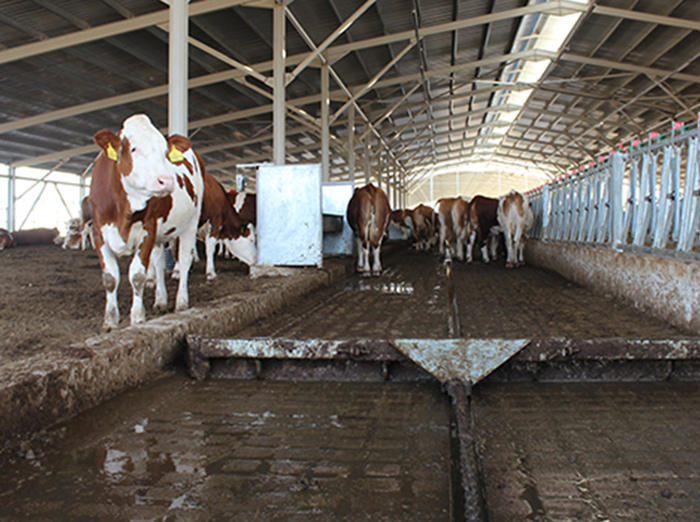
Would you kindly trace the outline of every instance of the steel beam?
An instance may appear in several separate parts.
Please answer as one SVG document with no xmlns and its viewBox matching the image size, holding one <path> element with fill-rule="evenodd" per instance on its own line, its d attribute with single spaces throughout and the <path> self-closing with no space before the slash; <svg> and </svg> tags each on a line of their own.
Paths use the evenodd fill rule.
<svg viewBox="0 0 700 522">
<path fill-rule="evenodd" d="M 592 13 L 597 15 L 614 17 L 666 26 L 677 27 L 696 31 L 700 31 L 700 22 L 693 20 L 688 20 L 675 17 L 664 16 L 650 13 L 645 13 L 629 9 L 625 9 L 595 5 L 593 9 Z"/>
<path fill-rule="evenodd" d="M 296 79 L 301 72 L 312 62 L 316 59 L 364 13 L 368 9 L 377 1 L 375 0 L 368 0 L 360 7 L 319 45 L 304 59 L 296 66 L 287 82 L 287 84 Z"/>
<path fill-rule="evenodd" d="M 161 11 L 91 28 L 44 40 L 0 51 L 0 64 L 11 62 L 89 42 L 99 40 L 165 23 L 170 19 L 170 11 L 166 9 Z M 190 16 L 194 16 L 228 8 L 246 3 L 248 0 L 204 0 L 193 4 L 190 10 Z"/>
</svg>

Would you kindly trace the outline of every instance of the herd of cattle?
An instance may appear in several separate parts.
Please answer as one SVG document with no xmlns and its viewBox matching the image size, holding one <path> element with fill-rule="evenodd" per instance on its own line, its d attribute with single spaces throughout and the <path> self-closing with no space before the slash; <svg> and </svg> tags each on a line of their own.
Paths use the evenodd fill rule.
<svg viewBox="0 0 700 522">
<path fill-rule="evenodd" d="M 89 196 L 82 201 L 81 218 L 70 220 L 63 248 L 84 248 L 91 242 L 99 256 L 106 299 L 103 329 L 116 328 L 120 321 L 117 295 L 120 273 L 117 257 L 134 254 L 127 273 L 132 289 L 131 324 L 145 321 L 143 294 L 147 282 L 155 285 L 155 310 L 164 309 L 167 304 L 165 277 L 165 249 L 169 244 L 178 259 L 173 273 L 179 280 L 175 307 L 178 312 L 188 307 L 188 274 L 196 251 L 195 243 L 198 236 L 205 242 L 207 279 L 215 279 L 214 256 L 217 245 L 222 244 L 227 252 L 249 265 L 256 263 L 255 227 L 256 223 L 256 202 L 253 194 L 228 193 L 216 179 L 206 173 L 202 159 L 192 148 L 190 139 L 179 135 L 165 137 L 145 115 L 137 114 L 126 119 L 118 134 L 108 130 L 97 131 L 93 140 L 102 149 L 94 165 Z M 391 210 L 386 193 L 370 184 L 355 190 L 347 209 L 347 218 L 357 240 L 358 271 L 365 275 L 381 275 L 380 249 L 391 220 L 412 231 L 419 249 L 428 250 L 438 242 L 441 253 L 463 259 L 471 260 L 474 243 L 480 246 L 485 262 L 489 259 L 486 246 L 489 237 L 502 230 L 506 240 L 508 267 L 522 263 L 523 240 L 533 220 L 526 197 L 514 191 L 499 199 L 477 196 L 469 201 L 461 197 L 440 199 L 435 210 L 422 204 L 411 210 Z M 21 231 L 10 234 L 0 229 L 0 249 L 22 241 Z M 42 243 L 56 240 L 58 230 L 37 229 L 32 233 L 41 235 Z"/>
<path fill-rule="evenodd" d="M 459 197 L 438 199 L 435 209 L 422 204 L 412 209 L 402 209 L 391 211 L 386 193 L 370 184 L 355 190 L 348 206 L 347 217 L 356 239 L 358 255 L 357 270 L 365 275 L 379 275 L 382 270 L 380 258 L 381 244 L 391 222 L 411 233 L 417 249 L 427 251 L 438 244 L 440 254 L 451 260 L 453 256 L 462 261 L 472 262 L 474 245 L 479 247 L 483 262 L 496 258 L 501 233 L 506 245 L 506 266 L 510 268 L 524 264 L 523 251 L 527 234 L 535 221 L 527 197 L 523 194 L 514 190 L 499 198 L 491 198 L 478 195 L 470 199 Z"/>
</svg>

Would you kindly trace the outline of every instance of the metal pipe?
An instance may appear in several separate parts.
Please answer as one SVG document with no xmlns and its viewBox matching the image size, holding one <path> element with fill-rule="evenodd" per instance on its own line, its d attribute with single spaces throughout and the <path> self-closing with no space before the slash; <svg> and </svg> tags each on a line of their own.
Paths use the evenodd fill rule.
<svg viewBox="0 0 700 522">
<path fill-rule="evenodd" d="M 169 135 L 178 134 L 187 136 L 188 102 L 188 0 L 171 0 L 170 5 L 169 57 L 168 119 Z"/>
<path fill-rule="evenodd" d="M 286 27 L 285 4 L 277 3 L 273 9 L 273 164 L 278 165 L 285 165 L 285 87 L 286 81 L 285 77 L 286 45 Z"/>
<path fill-rule="evenodd" d="M 321 126 L 322 172 L 322 178 L 323 182 L 329 182 L 329 144 L 330 140 L 329 119 L 329 106 L 330 102 L 329 95 L 329 66 L 327 63 L 322 65 L 320 70 L 321 76 Z"/>
</svg>

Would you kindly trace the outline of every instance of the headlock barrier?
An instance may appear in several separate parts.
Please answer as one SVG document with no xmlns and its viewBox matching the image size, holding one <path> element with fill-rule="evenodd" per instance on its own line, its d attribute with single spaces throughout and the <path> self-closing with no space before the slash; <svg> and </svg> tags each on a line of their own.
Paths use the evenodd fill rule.
<svg viewBox="0 0 700 522">
<path fill-rule="evenodd" d="M 539 239 L 608 246 L 620 250 L 649 250 L 675 254 L 680 257 L 697 256 L 693 251 L 698 245 L 700 182 L 700 126 L 697 121 L 691 125 L 674 122 L 670 134 L 664 135 L 652 131 L 645 142 L 635 139 L 626 148 L 622 143 L 610 154 L 534 190 L 528 194 L 536 221 L 529 236 Z"/>
</svg>

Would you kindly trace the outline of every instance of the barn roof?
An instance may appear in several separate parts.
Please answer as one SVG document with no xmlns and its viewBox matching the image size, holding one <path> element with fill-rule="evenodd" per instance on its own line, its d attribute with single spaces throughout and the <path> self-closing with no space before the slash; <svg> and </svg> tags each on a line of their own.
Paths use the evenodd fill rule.
<svg viewBox="0 0 700 522">
<path fill-rule="evenodd" d="M 700 2 L 691 0 L 552 0 L 297 0 L 287 3 L 287 70 L 297 76 L 287 85 L 287 163 L 321 161 L 321 78 L 318 55 L 305 67 L 313 47 L 324 46 L 323 57 L 330 65 L 331 179 L 347 179 L 348 96 L 356 98 L 357 138 L 367 132 L 363 122 L 367 118 L 377 130 L 371 150 L 398 171 L 409 190 L 422 180 L 446 169 L 470 168 L 487 183 L 490 170 L 526 169 L 545 179 L 564 173 L 652 130 L 664 132 L 676 121 L 694 121 L 700 104 Z M 90 137 L 100 128 L 118 129 L 126 116 L 144 111 L 165 131 L 168 111 L 168 4 L 157 0 L 4 0 L 0 18 L 0 162 L 17 166 L 30 165 L 83 173 L 97 154 Z M 272 160 L 272 91 L 263 81 L 272 74 L 273 0 L 194 0 L 190 2 L 189 99 L 189 132 L 212 173 L 224 179 L 239 165 Z M 355 139 L 360 171 L 364 145 Z"/>
</svg>

